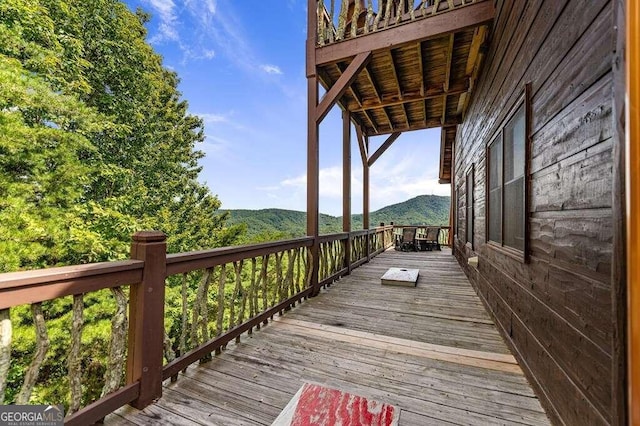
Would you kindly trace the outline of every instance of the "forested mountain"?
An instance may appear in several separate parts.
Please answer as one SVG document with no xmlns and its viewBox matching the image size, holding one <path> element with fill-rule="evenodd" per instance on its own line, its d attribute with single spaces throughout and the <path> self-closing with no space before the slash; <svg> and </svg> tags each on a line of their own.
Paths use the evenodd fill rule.
<svg viewBox="0 0 640 426">
<path fill-rule="evenodd" d="M 262 210 L 220 210 L 229 214 L 229 222 L 233 224 L 246 224 L 247 230 L 246 241 L 267 240 L 306 235 L 306 212 L 280 209 L 264 209 Z M 375 226 L 382 222 L 386 223 L 411 224 L 448 225 L 449 219 L 449 213 L 450 197 L 443 196 L 421 195 L 404 202 L 387 206 L 371 213 L 370 218 L 370 225 Z M 329 215 L 320 214 L 320 234 L 342 232 L 342 218 Z M 362 215 L 352 215 L 352 229 L 360 229 L 362 225 Z"/>
</svg>

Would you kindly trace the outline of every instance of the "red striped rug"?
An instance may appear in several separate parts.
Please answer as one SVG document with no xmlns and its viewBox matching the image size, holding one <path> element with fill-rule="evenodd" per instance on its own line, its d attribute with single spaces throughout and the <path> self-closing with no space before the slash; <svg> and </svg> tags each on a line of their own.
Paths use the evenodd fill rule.
<svg viewBox="0 0 640 426">
<path fill-rule="evenodd" d="M 391 426 L 397 425 L 400 411 L 397 407 L 360 396 L 314 384 L 305 383 L 273 423 L 272 426 Z"/>
</svg>

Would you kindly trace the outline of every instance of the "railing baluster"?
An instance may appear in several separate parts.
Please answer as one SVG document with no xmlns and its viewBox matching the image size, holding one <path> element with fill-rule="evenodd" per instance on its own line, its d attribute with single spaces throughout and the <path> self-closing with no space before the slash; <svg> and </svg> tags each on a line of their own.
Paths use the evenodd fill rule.
<svg viewBox="0 0 640 426">
<path fill-rule="evenodd" d="M 218 285 L 217 302 L 217 314 L 215 336 L 220 335 L 223 331 L 223 326 L 225 307 L 225 290 L 227 274 L 226 268 L 226 264 L 221 265 L 219 281 Z"/>
<path fill-rule="evenodd" d="M 383 24 L 383 28 L 387 28 L 389 24 L 391 16 L 392 6 L 393 0 L 387 0 L 386 2 L 384 18 Z"/>
<path fill-rule="evenodd" d="M 185 354 L 187 350 L 186 346 L 186 342 L 188 322 L 188 289 L 187 284 L 188 276 L 187 272 L 182 274 L 181 289 L 181 330 L 179 342 L 179 351 L 180 355 Z"/>
<path fill-rule="evenodd" d="M 404 12 L 404 10 L 405 0 L 400 0 L 398 8 L 396 11 L 396 17 L 395 22 L 397 25 L 400 21 Z"/>
<path fill-rule="evenodd" d="M 101 395 L 103 397 L 119 388 L 122 383 L 125 362 L 128 321 L 127 316 L 128 300 L 121 287 L 115 287 L 111 289 L 111 293 L 115 300 L 116 306 L 116 311 L 113 316 L 111 322 L 111 334 L 109 346 L 109 355 L 104 377 L 104 383 Z"/>
<path fill-rule="evenodd" d="M 335 0 L 331 0 L 329 17 L 330 19 L 328 27 L 329 35 L 328 34 L 329 43 L 333 43 L 335 41 L 334 32 L 334 26 Z"/>
<path fill-rule="evenodd" d="M 72 320 L 71 337 L 71 343 L 67 361 L 70 391 L 71 397 L 67 415 L 72 414 L 80 409 L 82 398 L 82 392 L 81 377 L 82 373 L 80 352 L 81 354 L 81 345 L 82 331 L 84 323 L 83 313 L 84 307 L 83 294 L 73 296 Z"/>
<path fill-rule="evenodd" d="M 235 276 L 235 286 L 233 291 L 230 305 L 229 324 L 228 329 L 234 328 L 236 319 L 235 316 L 235 307 L 236 301 L 241 291 L 241 271 L 243 264 L 242 260 L 239 262 L 234 262 L 232 264 Z"/>
<path fill-rule="evenodd" d="M 239 305 L 239 310 L 237 319 L 236 323 L 240 325 L 244 321 L 247 303 L 247 299 L 251 296 L 249 295 L 250 289 L 243 288 L 242 283 L 242 272 L 244 260 L 241 260 L 236 271 L 236 280 L 237 289 L 236 294 L 237 296 L 239 291 L 241 299 Z M 240 343 L 240 335 L 236 339 L 236 343 Z M 235 268 L 235 262 L 234 265 Z"/>
<path fill-rule="evenodd" d="M 16 399 L 16 404 L 20 405 L 24 405 L 28 404 L 34 387 L 38 378 L 41 366 L 45 358 L 50 343 L 45 322 L 41 303 L 35 303 L 31 305 L 34 324 L 36 331 L 36 348 L 33 359 L 26 373 L 22 387 Z"/>
<path fill-rule="evenodd" d="M 256 259 L 255 257 L 251 259 L 251 274 L 249 294 L 248 296 L 249 300 L 249 317 L 251 318 L 257 314 L 254 302 L 257 303 L 256 292 Z M 252 327 L 247 331 L 250 336 L 253 332 L 253 327 Z"/>
<path fill-rule="evenodd" d="M 2 309 L 0 312 L 0 405 L 4 404 L 4 400 L 5 390 L 7 385 L 8 375 L 10 364 L 12 336 L 12 325 L 10 317 L 10 309 Z"/>
<path fill-rule="evenodd" d="M 325 20 L 324 11 L 325 9 L 324 4 L 324 0 L 319 0 L 317 4 L 317 41 L 318 45 L 323 46 L 325 43 Z"/>
<path fill-rule="evenodd" d="M 341 0 L 341 9 L 338 21 L 338 25 L 336 37 L 336 40 L 340 40 L 344 39 L 345 34 L 347 17 L 348 9 L 348 0 Z"/>
<path fill-rule="evenodd" d="M 351 37 L 357 37 L 358 23 L 360 12 L 360 0 L 356 0 L 355 2 L 353 16 L 352 14 L 351 21 Z"/>
<path fill-rule="evenodd" d="M 373 15 L 374 15 L 372 0 L 368 0 L 367 11 L 364 28 L 364 33 L 367 34 L 370 32 L 370 27 L 372 24 Z"/>
<path fill-rule="evenodd" d="M 266 310 L 268 307 L 268 271 L 269 255 L 263 256 L 262 273 L 262 298 L 263 304 L 262 311 Z M 263 322 L 265 325 L 268 324 L 268 320 L 266 318 Z"/>
</svg>

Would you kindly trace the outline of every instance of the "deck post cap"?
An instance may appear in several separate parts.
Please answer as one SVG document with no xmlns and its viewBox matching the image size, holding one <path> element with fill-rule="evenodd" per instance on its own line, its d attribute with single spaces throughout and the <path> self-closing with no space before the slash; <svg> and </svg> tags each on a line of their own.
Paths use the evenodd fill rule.
<svg viewBox="0 0 640 426">
<path fill-rule="evenodd" d="M 134 234 L 132 238 L 134 242 L 146 242 L 144 243 L 159 242 L 166 241 L 167 235 L 160 231 L 139 231 Z"/>
</svg>

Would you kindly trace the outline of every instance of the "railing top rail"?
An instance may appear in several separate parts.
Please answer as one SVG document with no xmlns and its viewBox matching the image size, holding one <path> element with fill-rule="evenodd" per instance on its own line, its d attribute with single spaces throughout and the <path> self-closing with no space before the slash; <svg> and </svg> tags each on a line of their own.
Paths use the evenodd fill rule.
<svg viewBox="0 0 640 426">
<path fill-rule="evenodd" d="M 270 254 L 286 250 L 312 246 L 314 239 L 313 237 L 300 237 L 300 238 L 248 245 L 220 248 L 167 255 L 167 276 L 188 272 L 193 270 L 207 268 L 231 262 Z"/>
<path fill-rule="evenodd" d="M 119 261 L 105 262 L 79 265 L 13 272 L 0 274 L 0 291 L 21 287 L 48 284 L 56 282 L 67 282 L 80 280 L 93 277 L 127 271 L 143 270 L 144 261 L 134 260 Z"/>
<path fill-rule="evenodd" d="M 349 237 L 350 233 L 346 232 L 341 232 L 343 233 L 337 233 L 321 235 L 318 238 L 318 242 L 321 243 L 339 240 L 345 240 Z"/>
<path fill-rule="evenodd" d="M 79 294 L 136 283 L 142 280 L 144 262 L 137 260 L 110 262 L 45 269 L 39 270 L 8 273 L 0 275 L 0 310 L 23 304 L 28 304 L 41 302 L 71 295 Z"/>
</svg>

